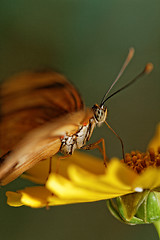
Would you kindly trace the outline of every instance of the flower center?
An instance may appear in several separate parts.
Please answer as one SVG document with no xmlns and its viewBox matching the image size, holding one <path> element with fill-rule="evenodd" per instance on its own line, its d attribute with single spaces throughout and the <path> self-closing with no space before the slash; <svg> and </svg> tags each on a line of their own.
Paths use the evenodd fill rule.
<svg viewBox="0 0 160 240">
<path fill-rule="evenodd" d="M 160 167 L 160 148 L 159 146 L 157 154 L 153 149 L 149 149 L 146 153 L 144 153 L 137 151 L 133 151 L 130 153 L 126 153 L 125 156 L 125 161 L 123 158 L 121 161 L 134 170 L 138 174 L 142 172 L 142 171 L 150 166 L 155 167 Z"/>
</svg>

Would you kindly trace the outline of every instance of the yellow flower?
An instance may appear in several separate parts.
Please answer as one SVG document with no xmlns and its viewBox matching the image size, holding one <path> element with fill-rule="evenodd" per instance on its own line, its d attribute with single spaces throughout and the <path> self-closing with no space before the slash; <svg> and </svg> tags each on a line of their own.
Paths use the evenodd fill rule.
<svg viewBox="0 0 160 240">
<path fill-rule="evenodd" d="M 106 199 L 110 199 L 122 196 L 131 196 L 136 192 L 136 200 L 146 196 L 146 189 L 150 191 L 159 187 L 160 187 L 160 168 L 158 167 L 160 164 L 160 153 L 159 149 L 160 143 L 160 123 L 157 128 L 156 134 L 149 144 L 150 151 L 146 153 L 134 152 L 130 154 L 126 154 L 125 164 L 116 158 L 113 158 L 108 164 L 107 169 L 104 168 L 103 162 L 99 159 L 83 153 L 77 152 L 73 156 L 61 161 L 58 174 L 52 172 L 48 179 L 49 160 L 42 161 L 34 167 L 26 172 L 23 177 L 42 185 L 43 186 L 28 187 L 22 190 L 15 192 L 6 192 L 8 199 L 7 201 L 10 206 L 20 206 L 24 205 L 37 208 L 47 206 L 59 205 L 72 203 L 97 201 Z M 138 208 L 134 206 L 134 211 L 127 213 L 128 221 L 132 218 Z M 54 156 L 52 162 L 52 169 L 56 169 L 57 161 L 57 157 Z M 126 199 L 122 198 L 119 199 L 123 203 Z M 113 202 L 108 205 L 111 209 Z M 142 191 L 144 194 L 139 195 Z"/>
<path fill-rule="evenodd" d="M 25 189 L 14 192 L 8 191 L 6 194 L 7 198 L 7 203 L 11 206 L 18 207 L 24 205 L 36 208 L 55 205 L 65 204 L 70 203 L 75 203 L 76 201 L 74 199 L 64 200 L 59 198 L 54 194 L 47 189 L 46 190 L 45 184 L 48 177 L 49 167 L 49 163 L 50 165 L 49 159 L 46 160 L 41 162 L 32 168 L 28 170 L 25 174 L 22 175 L 22 177 L 29 180 L 41 185 L 42 186 L 29 187 L 25 188 Z M 67 179 L 69 179 L 68 170 L 69 166 L 76 164 L 76 166 L 78 166 L 83 169 L 89 170 L 90 168 L 95 175 L 104 174 L 105 170 L 102 160 L 95 157 L 81 153 L 78 152 L 74 154 L 75 155 L 62 161 L 60 164 L 59 170 L 59 174 Z M 58 157 L 54 156 L 52 160 L 52 169 L 56 169 L 57 165 Z M 81 202 L 82 201 L 77 201 L 77 202 Z"/>
</svg>

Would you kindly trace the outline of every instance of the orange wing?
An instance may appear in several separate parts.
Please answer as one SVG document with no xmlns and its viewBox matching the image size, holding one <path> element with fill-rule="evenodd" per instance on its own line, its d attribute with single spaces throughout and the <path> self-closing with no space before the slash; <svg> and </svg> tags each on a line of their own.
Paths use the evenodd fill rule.
<svg viewBox="0 0 160 240">
<path fill-rule="evenodd" d="M 60 148 L 61 144 L 60 136 L 63 136 L 67 132 L 71 134 L 75 133 L 78 129 L 80 123 L 85 119 L 90 117 L 91 111 L 84 111 L 82 110 L 80 111 L 65 115 L 65 119 L 63 116 L 55 119 L 49 123 L 46 124 L 32 131 L 24 137 L 9 156 L 2 162 L 0 169 L 0 184 L 5 185 L 16 178 L 24 172 L 40 161 L 47 158 L 52 156 L 58 152 Z"/>
<path fill-rule="evenodd" d="M 2 85 L 1 90 L 1 98 L 2 106 L 0 128 L 0 147 L 2 151 L 1 157 L 0 176 L 1 185 L 5 185 L 16 178 L 25 171 L 41 160 L 52 156 L 59 151 L 61 144 L 60 136 L 63 136 L 66 132 L 72 134 L 76 132 L 80 124 L 88 119 L 92 116 L 92 111 L 85 109 L 81 98 L 76 90 L 71 83 L 70 83 L 60 74 L 53 72 L 39 72 L 35 73 L 23 73 L 11 79 Z"/>
<path fill-rule="evenodd" d="M 7 81 L 2 84 L 1 89 L 1 111 L 0 134 L 0 148 L 1 152 L 0 156 L 2 156 L 8 152 L 13 150 L 18 143 L 31 130 L 41 126 L 50 121 L 61 116 L 64 116 L 68 113 L 79 111 L 84 109 L 84 105 L 82 100 L 80 96 L 77 91 L 72 84 L 68 82 L 64 76 L 52 71 L 48 72 L 42 71 L 44 72 L 28 72 L 22 73 L 11 78 Z"/>
</svg>

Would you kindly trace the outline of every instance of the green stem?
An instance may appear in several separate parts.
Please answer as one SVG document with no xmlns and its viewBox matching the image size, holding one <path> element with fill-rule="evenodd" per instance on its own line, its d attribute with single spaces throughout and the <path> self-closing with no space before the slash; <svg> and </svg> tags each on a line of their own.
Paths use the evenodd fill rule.
<svg viewBox="0 0 160 240">
<path fill-rule="evenodd" d="M 157 231 L 159 238 L 160 240 L 160 221 L 157 221 L 153 223 Z"/>
</svg>

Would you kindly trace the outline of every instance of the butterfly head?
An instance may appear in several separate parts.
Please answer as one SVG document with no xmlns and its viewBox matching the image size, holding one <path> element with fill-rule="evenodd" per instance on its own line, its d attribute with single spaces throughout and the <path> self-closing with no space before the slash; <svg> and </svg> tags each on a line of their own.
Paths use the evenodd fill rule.
<svg viewBox="0 0 160 240">
<path fill-rule="evenodd" d="M 94 114 L 94 118 L 97 125 L 99 126 L 106 120 L 107 114 L 107 108 L 103 106 L 105 105 L 100 106 L 97 104 L 95 104 L 92 108 Z"/>
</svg>

